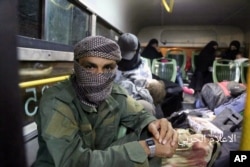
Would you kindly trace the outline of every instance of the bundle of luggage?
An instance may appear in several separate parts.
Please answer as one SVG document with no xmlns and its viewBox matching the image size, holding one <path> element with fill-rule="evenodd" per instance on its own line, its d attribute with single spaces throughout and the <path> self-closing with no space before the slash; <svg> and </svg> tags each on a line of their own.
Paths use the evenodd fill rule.
<svg viewBox="0 0 250 167">
<path fill-rule="evenodd" d="M 204 85 L 201 91 L 199 98 L 196 103 L 201 104 L 201 106 L 196 106 L 196 108 L 205 107 L 209 109 L 214 111 L 216 115 L 218 114 L 226 108 L 232 109 L 235 112 L 241 113 L 244 109 L 246 96 L 246 86 L 243 84 L 237 82 L 231 81 L 222 81 L 224 82 L 212 83 L 208 83 Z"/>
<path fill-rule="evenodd" d="M 226 82 L 213 83 L 209 83 L 204 85 L 196 102 L 195 109 L 191 109 L 185 110 L 178 112 L 173 113 L 168 119 L 172 124 L 174 128 L 178 128 L 191 129 L 197 134 L 202 134 L 207 139 L 215 145 L 212 150 L 213 150 L 209 160 L 207 164 L 214 167 L 229 166 L 230 151 L 234 151 L 239 150 L 241 137 L 243 116 L 242 115 L 244 111 L 246 98 L 246 88 L 243 84 L 232 81 L 224 81 Z M 201 141 L 196 139 L 195 141 Z"/>
</svg>

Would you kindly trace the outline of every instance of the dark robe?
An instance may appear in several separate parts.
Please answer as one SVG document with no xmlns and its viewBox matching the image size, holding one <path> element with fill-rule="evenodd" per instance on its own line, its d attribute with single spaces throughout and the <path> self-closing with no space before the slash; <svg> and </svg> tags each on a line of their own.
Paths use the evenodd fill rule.
<svg viewBox="0 0 250 167">
<path fill-rule="evenodd" d="M 218 43 L 214 41 L 210 41 L 201 51 L 197 58 L 197 65 L 193 76 L 191 80 L 189 87 L 194 89 L 197 92 L 201 91 L 202 88 L 204 84 L 208 83 L 213 82 L 212 77 L 212 72 L 209 71 L 209 67 L 211 67 L 213 66 L 213 62 L 215 59 L 215 54 L 216 48 L 215 50 L 214 46 L 218 46 Z"/>
</svg>

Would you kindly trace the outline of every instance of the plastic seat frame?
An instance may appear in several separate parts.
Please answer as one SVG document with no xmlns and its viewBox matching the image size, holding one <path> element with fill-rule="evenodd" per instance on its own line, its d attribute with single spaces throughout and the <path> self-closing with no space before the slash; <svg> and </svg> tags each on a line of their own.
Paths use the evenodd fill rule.
<svg viewBox="0 0 250 167">
<path fill-rule="evenodd" d="M 234 81 L 239 82 L 240 77 L 240 73 L 238 77 L 237 74 L 237 70 L 238 66 L 234 61 L 225 59 L 215 59 L 213 63 L 213 68 L 212 75 L 214 84 L 215 83 L 225 81 Z M 224 70 L 219 70 L 222 69 Z"/>
<path fill-rule="evenodd" d="M 240 69 L 241 77 L 240 75 L 241 81 L 244 85 L 245 84 L 247 83 L 247 75 L 248 69 L 250 65 L 249 60 L 244 61 L 242 64 L 241 62 Z"/>
<path fill-rule="evenodd" d="M 186 72 L 185 70 L 187 58 L 186 56 L 186 52 L 184 50 L 180 49 L 171 49 L 166 52 L 166 56 L 164 57 L 174 59 L 176 60 L 176 65 L 180 67 L 181 69 L 182 74 L 182 78 L 185 79 L 186 77 Z M 183 60 L 183 62 L 178 62 L 178 60 L 179 60 L 177 56 L 182 56 Z"/>
<path fill-rule="evenodd" d="M 151 68 L 152 73 L 162 78 L 163 79 L 170 81 L 175 82 L 177 75 L 177 68 L 176 61 L 175 59 L 167 58 L 156 58 L 158 59 L 153 59 L 152 66 L 152 70 Z M 159 64 L 160 64 L 167 68 L 166 69 L 167 71 L 171 71 L 171 76 L 159 76 L 159 75 L 156 71 L 156 63 Z M 166 62 L 162 62 L 162 59 L 166 59 L 168 61 Z"/>
</svg>

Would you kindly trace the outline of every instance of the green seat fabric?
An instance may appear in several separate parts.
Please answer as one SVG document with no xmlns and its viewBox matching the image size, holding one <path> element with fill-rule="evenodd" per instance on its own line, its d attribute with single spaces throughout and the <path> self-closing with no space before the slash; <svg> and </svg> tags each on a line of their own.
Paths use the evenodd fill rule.
<svg viewBox="0 0 250 167">
<path fill-rule="evenodd" d="M 249 61 L 249 60 L 245 61 L 240 65 L 241 74 L 240 79 L 241 77 L 241 82 L 245 84 L 247 83 L 247 74 L 249 66 L 250 66 Z"/>
<path fill-rule="evenodd" d="M 127 128 L 126 127 L 121 125 L 119 128 L 118 133 L 117 139 L 119 139 L 125 136 L 127 132 Z"/>
<path fill-rule="evenodd" d="M 213 65 L 213 72 L 212 70 L 213 81 L 214 83 L 218 82 L 227 81 L 234 81 L 239 82 L 240 76 L 240 75 L 241 74 L 237 73 L 238 66 L 235 62 L 231 60 L 221 59 L 216 59 L 218 60 L 214 60 Z"/>
<path fill-rule="evenodd" d="M 153 59 L 152 66 L 152 73 L 160 77 L 161 78 L 166 80 L 169 81 L 175 82 L 177 73 L 177 68 L 175 59 L 165 58 L 167 60 L 166 62 L 162 62 L 162 58 L 157 58 L 159 59 Z"/>
<path fill-rule="evenodd" d="M 168 58 L 175 59 L 176 61 L 176 65 L 180 67 L 181 69 L 182 74 L 182 78 L 185 79 L 186 77 L 185 66 L 186 68 L 186 54 L 184 50 L 175 49 L 171 49 L 169 50 L 168 50 L 166 54 L 166 58 Z"/>
</svg>

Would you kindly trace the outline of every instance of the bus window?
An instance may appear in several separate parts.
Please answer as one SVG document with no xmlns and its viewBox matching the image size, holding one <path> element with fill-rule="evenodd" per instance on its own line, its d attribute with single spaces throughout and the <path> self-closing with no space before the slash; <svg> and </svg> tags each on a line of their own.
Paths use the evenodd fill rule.
<svg viewBox="0 0 250 167">
<path fill-rule="evenodd" d="M 41 18 L 41 14 L 40 14 L 42 9 L 41 4 L 39 0 L 19 0 L 18 3 L 18 35 L 41 39 L 41 22 L 42 24 Z"/>
<path fill-rule="evenodd" d="M 45 3 L 45 20 L 44 18 L 45 23 L 44 38 L 48 41 L 53 42 L 70 45 L 73 45 L 78 41 L 85 37 L 89 35 L 89 29 L 90 15 L 77 7 L 73 4 L 67 1 L 63 0 L 46 0 Z"/>
<path fill-rule="evenodd" d="M 97 19 L 96 30 L 96 35 L 99 35 L 104 36 L 111 39 L 116 40 L 118 40 L 118 38 L 120 35 L 117 30 L 116 30 L 110 26 L 98 17 Z"/>
</svg>

